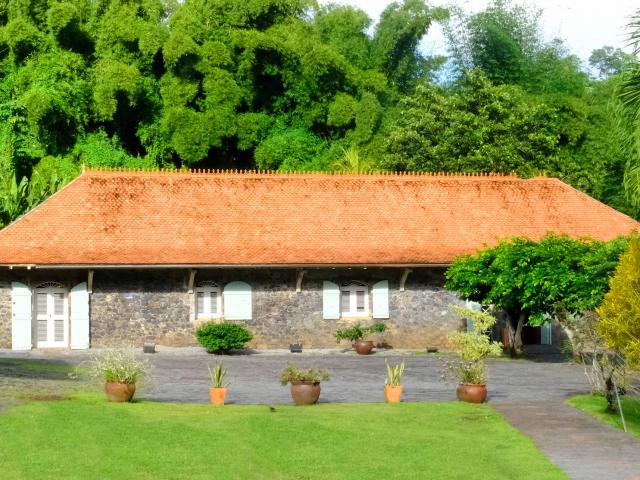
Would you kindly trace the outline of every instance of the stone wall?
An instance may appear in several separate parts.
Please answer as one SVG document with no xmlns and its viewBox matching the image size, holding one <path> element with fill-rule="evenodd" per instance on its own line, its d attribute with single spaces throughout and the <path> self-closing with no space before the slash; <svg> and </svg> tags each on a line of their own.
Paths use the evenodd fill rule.
<svg viewBox="0 0 640 480">
<path fill-rule="evenodd" d="M 11 298 L 11 287 L 9 279 L 3 276 L 0 276 L 0 348 L 5 349 L 11 348 L 11 317 L 12 313 Z"/>
<path fill-rule="evenodd" d="M 91 324 L 91 346 L 102 346 L 141 345 L 146 338 L 153 338 L 157 343 L 167 345 L 185 345 L 194 344 L 193 325 L 189 320 L 189 297 L 186 286 L 184 270 L 97 270 L 94 274 L 90 311 Z"/>
<path fill-rule="evenodd" d="M 416 269 L 409 275 L 404 293 L 398 290 L 402 269 L 355 268 L 351 269 L 308 269 L 303 279 L 301 293 L 295 291 L 296 269 L 229 270 L 215 269 L 197 271 L 196 283 L 210 279 L 223 286 L 229 282 L 239 280 L 249 283 L 252 288 L 253 320 L 241 321 L 253 332 L 254 338 L 250 346 L 256 348 L 283 348 L 294 342 L 302 342 L 305 347 L 336 347 L 334 332 L 357 322 L 372 323 L 373 319 L 351 319 L 323 320 L 322 287 L 324 279 L 339 283 L 351 280 L 361 281 L 370 285 L 380 280 L 389 280 L 389 319 L 385 320 L 387 331 L 373 338 L 377 341 L 394 347 L 423 349 L 427 346 L 447 347 L 446 337 L 449 332 L 465 327 L 448 311 L 448 305 L 456 300 L 455 295 L 443 289 L 443 269 Z M 153 338 L 158 344 L 179 346 L 196 344 L 192 319 L 194 298 L 188 292 L 188 270 L 151 269 L 141 270 L 95 270 L 91 300 L 91 345 L 96 346 L 123 345 L 139 345 L 147 338 Z M 19 280 L 35 287 L 40 281 L 58 280 L 69 288 L 81 281 L 86 281 L 86 271 L 40 271 L 11 272 L 11 277 L 0 277 L 0 348 L 10 348 L 11 324 L 10 280 Z"/>
<path fill-rule="evenodd" d="M 402 269 L 381 269 L 325 270 L 308 270 L 304 277 L 300 294 L 295 292 L 295 271 L 256 272 L 242 279 L 253 285 L 254 318 L 246 324 L 254 334 L 253 346 L 260 348 L 286 347 L 293 342 L 302 342 L 305 347 L 336 347 L 334 334 L 337 329 L 344 328 L 359 322 L 364 324 L 373 323 L 372 319 L 348 319 L 328 320 L 322 318 L 322 284 L 325 279 L 339 284 L 351 280 L 361 281 L 370 285 L 380 280 L 389 280 L 389 319 L 383 321 L 387 326 L 386 332 L 374 337 L 377 342 L 398 348 L 424 348 L 428 345 L 447 347 L 446 337 L 449 332 L 459 329 L 462 325 L 448 310 L 448 305 L 457 300 L 455 295 L 442 288 L 443 279 L 441 270 L 427 270 L 410 275 L 403 292 L 398 291 Z"/>
<path fill-rule="evenodd" d="M 448 310 L 448 305 L 456 300 L 456 296 L 442 288 L 442 271 L 430 269 L 410 275 L 404 292 L 399 292 L 399 281 L 403 270 L 395 269 L 341 270 L 311 269 L 304 275 L 301 293 L 295 292 L 296 270 L 290 269 L 239 270 L 202 270 L 198 272 L 195 283 L 211 279 L 221 285 L 238 279 L 252 285 L 253 319 L 241 322 L 255 334 L 250 346 L 256 348 L 286 347 L 293 342 L 302 342 L 305 347 L 335 347 L 334 331 L 358 322 L 371 323 L 371 319 L 350 319 L 326 320 L 322 318 L 322 281 L 329 280 L 338 283 L 349 280 L 358 280 L 371 284 L 383 279 L 389 280 L 390 288 L 390 318 L 384 322 L 389 326 L 387 332 L 376 337 L 377 341 L 394 347 L 421 348 L 431 345 L 446 347 L 446 334 L 463 326 Z M 140 343 L 146 338 L 154 338 L 158 344 L 173 345 L 195 344 L 194 325 L 189 319 L 194 298 L 187 293 L 187 271 L 161 270 L 131 271 L 113 270 L 95 272 L 91 308 L 91 332 L 93 345 Z"/>
</svg>

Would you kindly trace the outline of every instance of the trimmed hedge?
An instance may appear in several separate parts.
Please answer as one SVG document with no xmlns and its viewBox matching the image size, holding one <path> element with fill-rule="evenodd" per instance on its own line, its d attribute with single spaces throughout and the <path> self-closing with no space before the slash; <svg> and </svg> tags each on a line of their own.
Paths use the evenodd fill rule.
<svg viewBox="0 0 640 480">
<path fill-rule="evenodd" d="M 196 331 L 196 336 L 200 344 L 206 349 L 208 353 L 226 353 L 232 349 L 243 349 L 245 343 L 251 341 L 253 337 L 252 333 L 243 326 L 235 323 L 226 322 L 220 323 L 208 322 L 200 326 Z"/>
</svg>

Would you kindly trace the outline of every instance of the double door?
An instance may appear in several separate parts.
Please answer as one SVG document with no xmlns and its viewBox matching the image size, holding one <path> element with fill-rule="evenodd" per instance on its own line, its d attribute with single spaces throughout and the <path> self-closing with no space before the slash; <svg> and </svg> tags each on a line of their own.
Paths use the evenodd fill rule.
<svg viewBox="0 0 640 480">
<path fill-rule="evenodd" d="M 36 289 L 35 307 L 37 348 L 56 348 L 67 347 L 69 343 L 68 320 L 68 301 L 65 289 L 54 288 Z"/>
</svg>

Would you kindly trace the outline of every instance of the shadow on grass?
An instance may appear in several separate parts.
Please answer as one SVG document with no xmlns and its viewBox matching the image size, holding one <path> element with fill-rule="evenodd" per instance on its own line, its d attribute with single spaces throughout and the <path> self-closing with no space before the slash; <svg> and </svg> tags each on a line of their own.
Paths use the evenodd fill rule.
<svg viewBox="0 0 640 480">
<path fill-rule="evenodd" d="M 73 374 L 76 370 L 75 366 L 66 362 L 58 360 L 13 359 L 0 359 L 0 377 L 22 379 L 64 380 L 71 380 L 70 374 Z"/>
</svg>

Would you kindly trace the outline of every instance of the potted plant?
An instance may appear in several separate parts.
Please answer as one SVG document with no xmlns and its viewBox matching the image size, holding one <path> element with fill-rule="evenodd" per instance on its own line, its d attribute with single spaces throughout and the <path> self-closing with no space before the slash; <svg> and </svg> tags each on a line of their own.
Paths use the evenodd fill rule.
<svg viewBox="0 0 640 480">
<path fill-rule="evenodd" d="M 210 399 L 212 404 L 217 405 L 222 405 L 224 404 L 229 384 L 224 382 L 227 372 L 227 370 L 223 368 L 223 364 L 217 361 L 213 366 L 207 366 L 211 380 L 210 393 Z"/>
<path fill-rule="evenodd" d="M 405 367 L 404 361 L 397 365 L 391 367 L 385 359 L 385 363 L 387 371 L 387 377 L 384 388 L 384 392 L 385 402 L 390 403 L 399 403 L 403 392 L 402 379 Z"/>
<path fill-rule="evenodd" d="M 284 386 L 290 383 L 291 385 L 290 389 L 292 398 L 295 405 L 308 405 L 315 404 L 318 400 L 320 393 L 320 381 L 329 381 L 329 375 L 325 370 L 312 368 L 305 370 L 300 370 L 296 365 L 288 365 L 283 371 L 280 378 L 281 384 Z"/>
<path fill-rule="evenodd" d="M 459 359 L 452 362 L 445 362 L 445 371 L 442 378 L 453 377 L 458 383 L 456 393 L 459 400 L 472 403 L 483 403 L 487 398 L 486 377 L 486 368 L 485 359 L 490 355 L 500 356 L 502 352 L 502 345 L 498 342 L 491 342 L 487 332 L 497 323 L 495 318 L 492 314 L 452 305 L 451 310 L 462 319 L 468 319 L 473 325 L 471 331 L 454 333 L 449 336 L 450 341 L 459 349 L 458 355 Z"/>
<path fill-rule="evenodd" d="M 148 372 L 149 367 L 147 362 L 138 360 L 132 352 L 126 350 L 116 349 L 110 349 L 99 353 L 95 356 L 91 362 L 91 371 L 94 376 L 104 381 L 104 387 L 108 400 L 112 402 L 129 402 L 132 398 L 135 392 L 136 384 L 141 377 Z"/>
<path fill-rule="evenodd" d="M 370 354 L 374 346 L 373 341 L 369 340 L 364 340 L 368 334 L 384 332 L 386 328 L 385 324 L 381 323 L 376 323 L 368 327 L 362 327 L 359 323 L 349 328 L 339 330 L 335 333 L 335 337 L 338 343 L 343 340 L 350 340 L 357 353 L 362 355 L 366 355 Z"/>
</svg>

